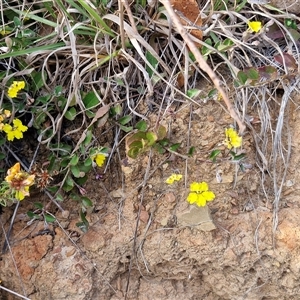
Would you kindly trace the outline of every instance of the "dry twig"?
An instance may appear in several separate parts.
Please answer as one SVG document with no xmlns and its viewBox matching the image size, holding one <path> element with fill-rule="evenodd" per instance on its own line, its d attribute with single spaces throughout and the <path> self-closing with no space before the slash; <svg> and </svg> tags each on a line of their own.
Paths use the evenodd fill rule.
<svg viewBox="0 0 300 300">
<path fill-rule="evenodd" d="M 165 7 L 167 11 L 175 25 L 178 31 L 195 57 L 195 58 L 199 64 L 200 68 L 208 74 L 217 89 L 225 102 L 229 112 L 231 116 L 237 123 L 239 127 L 239 133 L 241 134 L 245 131 L 246 127 L 245 125 L 239 117 L 236 112 L 227 95 L 222 87 L 221 87 L 219 79 L 215 73 L 205 61 L 194 43 L 190 38 L 173 9 L 171 5 L 169 0 L 159 0 Z"/>
</svg>

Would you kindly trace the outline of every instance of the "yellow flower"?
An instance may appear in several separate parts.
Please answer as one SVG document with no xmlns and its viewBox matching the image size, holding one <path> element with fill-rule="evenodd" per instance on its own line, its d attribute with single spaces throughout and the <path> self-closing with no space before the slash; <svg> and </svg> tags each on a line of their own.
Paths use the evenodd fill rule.
<svg viewBox="0 0 300 300">
<path fill-rule="evenodd" d="M 262 22 L 258 21 L 249 21 L 248 24 L 249 30 L 252 32 L 259 32 L 261 30 L 262 26 Z"/>
<path fill-rule="evenodd" d="M 33 185 L 34 183 L 35 175 L 31 175 L 26 172 L 20 170 L 20 163 L 16 163 L 15 165 L 8 170 L 5 180 L 9 185 L 13 193 L 15 193 L 15 198 L 20 201 L 24 199 L 25 197 L 30 195 L 29 192 L 29 187 Z"/>
<path fill-rule="evenodd" d="M 16 98 L 19 91 L 25 88 L 25 82 L 23 81 L 13 81 L 13 82 L 9 88 L 8 91 L 8 96 L 11 98 Z"/>
<path fill-rule="evenodd" d="M 11 112 L 8 110 L 4 110 L 4 114 L 6 118 L 7 118 L 11 116 Z"/>
<path fill-rule="evenodd" d="M 241 146 L 242 144 L 242 137 L 240 137 L 236 131 L 232 128 L 227 128 L 229 129 L 225 129 L 225 134 L 226 138 L 224 142 L 228 149 L 237 148 Z"/>
<path fill-rule="evenodd" d="M 206 204 L 206 202 L 211 201 L 215 198 L 215 194 L 211 191 L 209 191 L 209 188 L 207 183 L 205 182 L 192 182 L 190 186 L 190 192 L 187 198 L 187 201 L 191 204 L 195 204 L 198 206 L 205 206 Z"/>
<path fill-rule="evenodd" d="M 106 158 L 106 155 L 102 153 L 99 153 L 95 155 L 92 159 L 96 162 L 97 166 L 101 167 L 104 163 Z"/>
<path fill-rule="evenodd" d="M 28 127 L 23 125 L 20 119 L 14 119 L 13 122 L 14 127 L 8 124 L 5 124 L 2 129 L 7 135 L 7 139 L 10 141 L 13 141 L 15 137 L 16 138 L 19 139 L 23 138 L 23 132 L 27 131 Z"/>
<path fill-rule="evenodd" d="M 177 174 L 173 173 L 172 175 L 167 178 L 165 182 L 168 184 L 172 184 L 176 181 L 178 181 L 182 179 L 182 175 L 181 174 Z"/>
</svg>

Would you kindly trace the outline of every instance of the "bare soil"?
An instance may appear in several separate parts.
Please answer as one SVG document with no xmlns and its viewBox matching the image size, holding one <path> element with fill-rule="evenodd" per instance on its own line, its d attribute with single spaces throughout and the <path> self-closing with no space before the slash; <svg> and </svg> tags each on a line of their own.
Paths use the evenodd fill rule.
<svg viewBox="0 0 300 300">
<path fill-rule="evenodd" d="M 266 198 L 261 186 L 260 172 L 255 166 L 255 150 L 250 132 L 245 134 L 243 146 L 247 155 L 247 164 L 254 166 L 242 172 L 232 163 L 226 160 L 213 164 L 206 159 L 213 149 L 223 149 L 224 129 L 233 123 L 231 119 L 216 102 L 210 101 L 196 109 L 186 105 L 172 108 L 172 112 L 164 117 L 164 125 L 171 127 L 170 138 L 174 143 L 181 142 L 185 145 L 195 146 L 197 150 L 195 155 L 187 161 L 175 155 L 160 155 L 153 151 L 144 153 L 135 161 L 122 156 L 122 166 L 115 160 L 102 180 L 97 180 L 93 173 L 85 187 L 95 206 L 87 215 L 90 225 L 89 231 L 84 234 L 75 225 L 79 220 L 77 203 L 68 198 L 63 204 L 65 213 L 55 212 L 59 223 L 49 227 L 46 232 L 44 222 L 37 221 L 29 225 L 26 213 L 35 201 L 48 202 L 46 196 L 40 194 L 21 203 L 11 239 L 11 250 L 0 256 L 0 278 L 3 286 L 32 299 L 68 299 L 76 300 L 101 299 L 180 300 L 184 299 L 219 300 L 269 300 L 300 299 L 300 246 L 299 169 L 300 129 L 296 122 L 300 117 L 300 111 L 295 109 L 291 114 L 292 150 L 291 166 L 283 192 L 280 210 L 278 214 L 279 225 L 274 236 L 272 231 L 273 221 L 272 203 Z M 192 208 L 186 201 L 189 184 L 194 181 L 206 181 L 217 198 L 208 204 L 209 210 Z M 184 174 L 184 180 L 174 185 L 166 185 L 165 180 L 173 172 Z M 6 207 L 0 218 L 7 229 L 13 209 Z M 0 299 L 20 299 L 0 290 Z M 157 111 L 148 117 L 154 125 L 157 119 Z M 2 247 L 5 237 L 1 230 L 0 237 Z M 179 150 L 183 153 L 190 147 L 186 146 Z M 222 177 L 222 182 L 216 179 L 216 174 Z"/>
</svg>

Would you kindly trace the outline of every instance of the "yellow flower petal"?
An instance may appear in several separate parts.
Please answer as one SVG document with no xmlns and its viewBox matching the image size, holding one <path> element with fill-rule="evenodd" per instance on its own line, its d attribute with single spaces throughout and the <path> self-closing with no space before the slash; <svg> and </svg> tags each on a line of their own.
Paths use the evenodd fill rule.
<svg viewBox="0 0 300 300">
<path fill-rule="evenodd" d="M 3 131 L 6 133 L 8 133 L 12 131 L 12 126 L 8 124 L 5 124 L 3 127 Z"/>
<path fill-rule="evenodd" d="M 198 195 L 196 193 L 193 192 L 189 193 L 189 194 L 187 198 L 187 201 L 191 204 L 195 203 L 197 201 L 198 197 Z"/>
<path fill-rule="evenodd" d="M 24 193 L 21 191 L 16 191 L 15 198 L 20 201 L 24 199 L 25 197 Z"/>
<path fill-rule="evenodd" d="M 95 160 L 96 164 L 100 167 L 104 164 L 106 157 L 104 154 L 100 153 L 95 156 Z"/>
<path fill-rule="evenodd" d="M 237 148 L 241 146 L 242 144 L 242 137 L 240 137 L 236 131 L 232 128 L 226 128 L 225 130 L 225 134 L 226 138 L 224 142 L 228 149 Z"/>
<path fill-rule="evenodd" d="M 11 116 L 11 112 L 8 110 L 4 110 L 4 114 L 6 118 L 7 118 Z"/>
<path fill-rule="evenodd" d="M 200 183 L 199 184 L 199 192 L 201 192 L 208 191 L 208 184 L 206 182 L 202 182 Z"/>
<path fill-rule="evenodd" d="M 205 206 L 207 201 L 211 201 L 215 198 L 215 194 L 211 191 L 209 191 L 209 188 L 207 183 L 205 182 L 193 182 L 190 186 L 190 192 L 187 198 L 187 201 L 191 204 L 195 204 L 198 206 Z"/>
<path fill-rule="evenodd" d="M 168 184 L 170 184 L 170 185 L 174 183 L 175 179 L 173 176 L 174 175 L 172 175 L 168 177 L 165 182 Z"/>
<path fill-rule="evenodd" d="M 261 30 L 262 26 L 262 22 L 258 21 L 249 21 L 248 24 L 250 31 L 255 32 L 259 32 Z"/>
<path fill-rule="evenodd" d="M 14 98 L 18 96 L 17 95 L 20 90 L 25 88 L 25 82 L 23 81 L 13 81 L 13 82 L 9 88 L 8 91 L 8 95 L 10 98 Z"/>
<path fill-rule="evenodd" d="M 182 179 L 182 175 L 180 174 L 176 174 L 174 173 L 172 174 L 167 178 L 165 182 L 168 184 L 172 184 L 176 181 L 178 181 Z"/>
<path fill-rule="evenodd" d="M 18 119 L 14 119 L 13 122 L 15 128 L 16 126 L 16 130 L 23 132 L 27 131 L 28 129 L 28 127 L 22 124 L 22 121 Z"/>
<path fill-rule="evenodd" d="M 197 199 L 195 203 L 199 206 L 201 207 L 206 205 L 206 200 L 203 194 L 198 194 L 197 197 Z"/>
<path fill-rule="evenodd" d="M 28 176 L 25 180 L 23 180 L 22 184 L 28 187 L 33 185 L 34 184 L 35 176 L 36 175 L 32 175 Z"/>
<path fill-rule="evenodd" d="M 198 182 L 194 182 L 190 184 L 190 191 L 193 192 L 198 192 L 199 190 L 199 183 Z"/>
<path fill-rule="evenodd" d="M 214 200 L 215 196 L 215 194 L 211 191 L 206 191 L 202 193 L 203 197 L 207 200 L 205 201 L 210 201 Z"/>
<path fill-rule="evenodd" d="M 17 175 L 20 171 L 20 163 L 18 162 L 7 171 L 7 175 L 8 175 L 5 179 L 6 182 L 11 182 L 12 178 L 16 176 L 16 173 Z"/>
</svg>

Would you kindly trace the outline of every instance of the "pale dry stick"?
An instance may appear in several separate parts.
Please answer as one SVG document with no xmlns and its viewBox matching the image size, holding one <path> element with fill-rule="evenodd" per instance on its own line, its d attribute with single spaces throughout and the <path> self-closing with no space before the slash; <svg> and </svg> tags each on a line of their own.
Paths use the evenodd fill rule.
<svg viewBox="0 0 300 300">
<path fill-rule="evenodd" d="M 22 299 L 29 300 L 31 299 L 26 297 L 25 297 L 15 292 L 0 285 L 0 289 L 1 289 L 10 293 Z"/>
<path fill-rule="evenodd" d="M 121 1 L 125 7 L 126 10 L 128 15 L 129 20 L 133 29 L 135 33 L 138 33 L 135 22 L 133 16 L 133 15 L 127 0 L 121 0 Z"/>
<path fill-rule="evenodd" d="M 246 127 L 245 125 L 239 117 L 236 112 L 227 95 L 222 87 L 221 88 L 220 80 L 207 63 L 203 58 L 198 49 L 192 40 L 191 40 L 171 5 L 169 0 L 159 0 L 163 4 L 175 25 L 178 31 L 193 54 L 201 69 L 208 74 L 217 89 L 222 97 L 232 118 L 236 121 L 239 127 L 239 133 L 241 134 L 245 131 Z"/>
<path fill-rule="evenodd" d="M 123 2 L 122 0 L 118 0 L 119 11 L 120 19 L 120 28 L 121 44 L 123 49 L 125 52 L 126 47 L 125 42 L 125 37 L 124 33 L 125 35 L 124 26 L 124 9 Z"/>
</svg>

